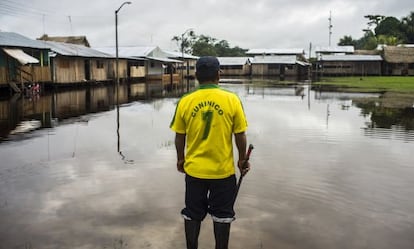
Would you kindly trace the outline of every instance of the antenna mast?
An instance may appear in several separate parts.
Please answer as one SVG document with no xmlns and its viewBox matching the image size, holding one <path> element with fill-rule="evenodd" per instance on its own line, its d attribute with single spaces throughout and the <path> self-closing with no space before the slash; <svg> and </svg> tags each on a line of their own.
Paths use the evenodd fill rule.
<svg viewBox="0 0 414 249">
<path fill-rule="evenodd" d="M 329 46 L 331 46 L 331 42 L 332 28 L 333 27 L 332 22 L 332 15 L 330 10 L 330 14 L 328 19 L 329 21 Z"/>
</svg>

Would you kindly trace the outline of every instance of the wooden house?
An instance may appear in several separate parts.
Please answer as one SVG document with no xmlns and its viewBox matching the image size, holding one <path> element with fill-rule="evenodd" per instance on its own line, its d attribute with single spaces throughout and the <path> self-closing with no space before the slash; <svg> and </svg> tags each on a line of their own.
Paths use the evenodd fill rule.
<svg viewBox="0 0 414 249">
<path fill-rule="evenodd" d="M 141 60 L 138 65 L 134 70 L 130 70 L 131 72 L 135 72 L 146 78 L 146 80 L 157 80 L 169 82 L 172 80 L 179 80 L 180 76 L 177 69 L 179 64 L 183 62 L 178 60 L 167 58 L 171 55 L 163 51 L 158 47 L 151 47 L 131 46 L 129 47 L 118 47 L 118 57 L 128 58 L 132 60 Z M 104 47 L 100 48 L 94 48 L 103 52 L 108 53 L 114 56 L 116 52 L 114 47 Z M 131 66 L 131 63 L 128 65 Z"/>
<path fill-rule="evenodd" d="M 224 76 L 247 76 L 251 75 L 251 58 L 247 57 L 218 57 L 218 59 L 220 63 L 221 75 Z"/>
<path fill-rule="evenodd" d="M 379 55 L 362 55 L 360 54 L 356 55 L 322 55 L 318 62 L 320 74 L 326 76 L 377 76 L 382 75 L 382 57 Z"/>
<path fill-rule="evenodd" d="M 135 46 L 130 46 L 128 47 L 118 47 L 118 55 L 124 58 L 139 59 L 143 61 L 137 69 L 140 73 L 145 72 L 145 79 L 148 81 L 154 81 L 161 82 L 165 86 L 177 84 L 182 80 L 178 71 L 178 67 L 182 64 L 182 61 L 173 59 L 167 57 L 172 55 L 165 52 L 156 46 L 149 47 Z M 114 55 L 115 53 L 115 47 L 105 47 L 103 48 L 94 48 L 96 49 Z"/>
<path fill-rule="evenodd" d="M 114 71 L 115 59 L 110 55 L 81 45 L 59 42 L 45 41 L 45 44 L 52 49 L 51 57 L 52 77 L 54 84 L 81 84 L 87 82 L 92 82 L 113 81 L 115 78 L 115 69 Z M 126 78 L 126 60 L 121 59 L 119 65 L 119 74 L 120 78 Z"/>
<path fill-rule="evenodd" d="M 345 55 L 354 54 L 355 51 L 354 46 L 333 46 L 323 47 L 319 46 L 315 48 L 315 53 L 317 61 L 318 60 L 320 60 L 321 56 L 326 55 Z"/>
<path fill-rule="evenodd" d="M 384 73 L 387 75 L 407 75 L 414 76 L 414 47 L 406 46 L 408 47 L 402 46 L 388 46 L 384 48 L 383 52 L 384 64 Z"/>
<path fill-rule="evenodd" d="M 182 74 L 182 77 L 187 78 L 194 79 L 195 77 L 195 66 L 197 61 L 199 57 L 195 56 L 185 53 L 173 51 L 167 51 L 163 50 L 168 58 L 178 60 L 183 62 L 184 63 L 178 65 L 177 70 L 179 74 Z"/>
<path fill-rule="evenodd" d="M 0 87 L 11 87 L 14 91 L 19 92 L 26 87 L 24 86 L 35 83 L 51 82 L 49 62 L 49 47 L 43 42 L 31 39 L 16 33 L 10 32 L 0 32 Z"/>
<path fill-rule="evenodd" d="M 298 80 L 307 79 L 308 75 L 309 64 L 306 60 L 304 50 L 299 48 L 289 48 L 283 49 L 251 49 L 245 53 L 250 56 L 254 56 L 251 62 L 251 76 L 279 76 L 282 80 L 286 77 L 295 78 Z"/>
<path fill-rule="evenodd" d="M 251 76 L 277 76 L 284 80 L 285 77 L 301 79 L 306 79 L 307 75 L 309 63 L 303 61 L 297 60 L 296 55 L 287 55 L 283 56 L 257 56 L 252 60 L 251 65 Z"/>
</svg>

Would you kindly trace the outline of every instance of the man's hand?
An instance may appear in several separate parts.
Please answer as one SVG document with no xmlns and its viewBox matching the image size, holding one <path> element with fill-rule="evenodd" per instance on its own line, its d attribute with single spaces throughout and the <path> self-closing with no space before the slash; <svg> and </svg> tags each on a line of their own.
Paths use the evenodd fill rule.
<svg viewBox="0 0 414 249">
<path fill-rule="evenodd" d="M 184 168 L 184 164 L 185 160 L 184 159 L 182 160 L 178 160 L 177 163 L 177 170 L 182 173 L 185 173 Z"/>
<path fill-rule="evenodd" d="M 250 169 L 250 164 L 248 160 L 246 163 L 246 160 L 239 160 L 238 163 L 238 167 L 240 171 L 240 172 L 243 176 L 247 174 L 247 173 Z"/>
</svg>

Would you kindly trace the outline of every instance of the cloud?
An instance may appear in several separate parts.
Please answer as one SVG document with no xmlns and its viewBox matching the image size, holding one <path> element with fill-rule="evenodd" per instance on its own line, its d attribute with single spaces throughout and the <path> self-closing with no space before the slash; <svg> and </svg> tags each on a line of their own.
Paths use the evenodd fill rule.
<svg viewBox="0 0 414 249">
<path fill-rule="evenodd" d="M 250 48 L 300 47 L 306 49 L 310 43 L 317 45 L 328 45 L 328 17 L 331 10 L 333 27 L 332 44 L 337 43 L 339 39 L 345 35 L 350 35 L 356 38 L 362 37 L 362 29 L 366 27 L 366 20 L 363 15 L 372 14 L 378 14 L 394 16 L 398 18 L 408 15 L 414 4 L 409 0 L 380 1 L 376 0 L 359 1 L 355 0 L 345 1 L 300 0 L 296 1 L 278 0 L 259 0 L 255 1 L 245 0 L 206 0 L 173 0 L 169 1 L 153 0 L 144 0 L 136 1 L 132 0 L 133 4 L 124 6 L 119 13 L 119 41 L 121 45 L 156 45 L 169 49 L 177 49 L 176 44 L 170 40 L 175 35 L 179 35 L 189 28 L 193 28 L 196 34 L 203 34 L 228 41 L 231 46 Z M 0 29 L 4 31 L 14 31 L 32 38 L 40 37 L 44 32 L 50 35 L 86 35 L 93 46 L 110 46 L 114 45 L 115 26 L 114 21 L 114 12 L 124 1 L 102 1 L 64 0 L 60 1 L 44 0 L 25 1 L 21 0 L 0 0 Z"/>
</svg>

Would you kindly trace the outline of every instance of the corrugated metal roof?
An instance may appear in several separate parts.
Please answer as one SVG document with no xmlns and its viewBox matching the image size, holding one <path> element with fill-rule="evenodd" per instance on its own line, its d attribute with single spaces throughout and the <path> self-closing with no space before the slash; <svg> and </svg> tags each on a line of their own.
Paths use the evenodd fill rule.
<svg viewBox="0 0 414 249">
<path fill-rule="evenodd" d="M 87 47 L 80 45 L 68 43 L 57 42 L 49 41 L 45 41 L 46 44 L 50 47 L 52 51 L 58 54 L 66 56 L 82 57 L 97 58 L 114 58 L 110 54 L 104 53 L 100 51 Z"/>
<path fill-rule="evenodd" d="M 267 54 L 270 55 L 274 54 L 275 55 L 293 55 L 304 54 L 304 49 L 298 48 L 285 48 L 279 49 L 275 48 L 273 49 L 251 49 L 246 52 L 246 54 L 257 55 Z"/>
<path fill-rule="evenodd" d="M 259 56 L 255 57 L 251 63 L 254 64 L 296 64 L 297 58 L 296 60 L 296 55 L 285 55 L 283 56 Z"/>
<path fill-rule="evenodd" d="M 163 50 L 167 55 L 170 58 L 181 58 L 183 57 L 182 52 L 174 51 L 169 51 Z M 200 57 L 197 56 L 194 56 L 190 54 L 184 53 L 184 59 L 192 59 L 196 60 Z"/>
<path fill-rule="evenodd" d="M 50 48 L 44 43 L 46 42 L 31 39 L 22 35 L 12 32 L 0 32 L 0 46 L 3 47 L 18 47 L 31 48 L 42 49 L 46 49 Z"/>
<path fill-rule="evenodd" d="M 316 47 L 315 50 L 316 53 L 353 53 L 354 51 L 354 46 L 329 46 L 327 47 Z"/>
<path fill-rule="evenodd" d="M 321 60 L 322 61 L 382 61 L 382 57 L 379 55 L 322 55 Z"/>
<path fill-rule="evenodd" d="M 171 54 L 169 54 L 161 50 L 159 47 L 155 46 L 151 47 L 143 46 L 132 46 L 128 47 L 118 47 L 118 56 L 121 58 L 127 58 L 142 59 L 147 58 L 153 60 L 164 62 L 173 63 L 182 63 L 182 61 L 171 59 L 167 57 Z M 116 52 L 114 47 L 103 47 L 101 48 L 93 48 L 95 49 L 112 55 L 115 56 Z"/>
<path fill-rule="evenodd" d="M 154 46 L 129 46 L 127 47 L 118 47 L 118 56 L 121 57 L 144 57 L 151 56 L 151 53 L 158 47 Z M 95 47 L 93 48 L 102 52 L 110 54 L 114 56 L 116 55 L 116 48 L 114 47 Z"/>
<path fill-rule="evenodd" d="M 220 65 L 224 66 L 237 65 L 245 65 L 249 63 L 250 63 L 249 57 L 217 57 L 217 58 L 219 61 Z"/>
<path fill-rule="evenodd" d="M 183 61 L 167 58 L 161 57 L 149 57 L 151 56 L 147 57 L 146 58 L 157 61 L 171 63 L 183 63 Z"/>
</svg>

